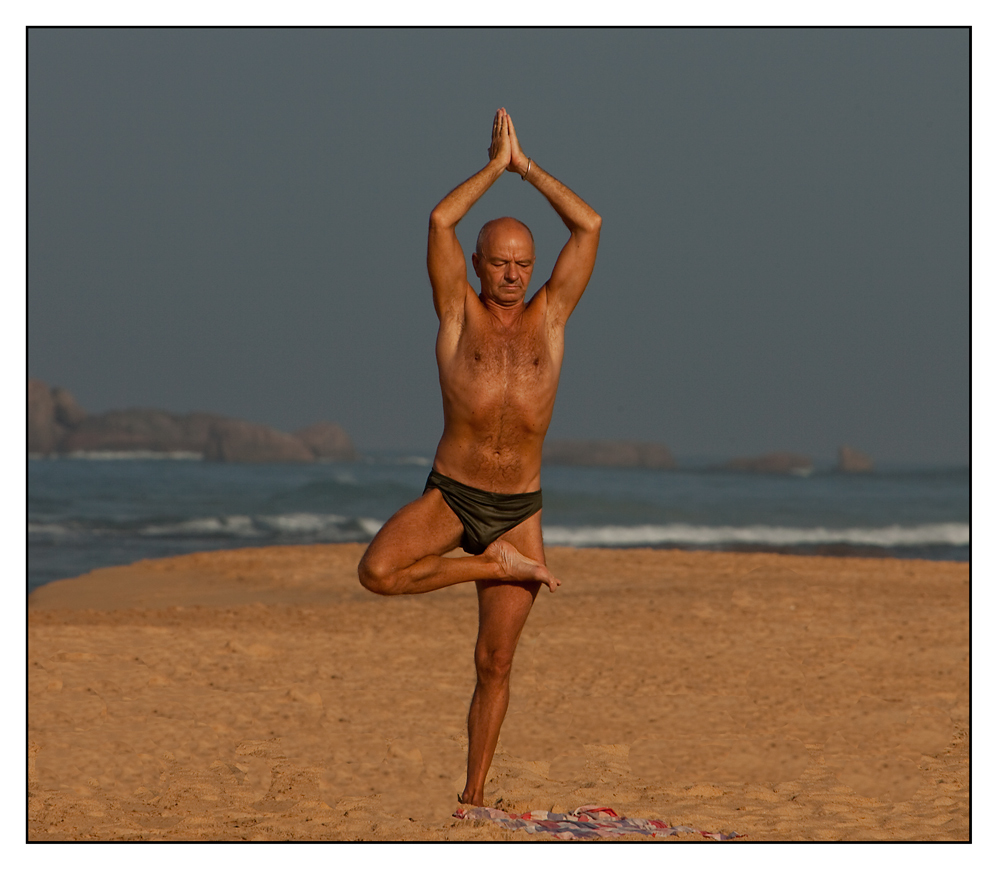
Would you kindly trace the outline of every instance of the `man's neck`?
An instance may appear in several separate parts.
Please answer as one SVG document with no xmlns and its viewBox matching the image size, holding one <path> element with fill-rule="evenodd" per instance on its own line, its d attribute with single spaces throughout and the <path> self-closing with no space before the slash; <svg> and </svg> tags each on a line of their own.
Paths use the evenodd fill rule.
<svg viewBox="0 0 998 870">
<path fill-rule="evenodd" d="M 513 326 L 520 318 L 526 309 L 526 300 L 521 299 L 514 303 L 504 304 L 482 293 L 479 297 L 488 312 L 506 328 Z"/>
</svg>

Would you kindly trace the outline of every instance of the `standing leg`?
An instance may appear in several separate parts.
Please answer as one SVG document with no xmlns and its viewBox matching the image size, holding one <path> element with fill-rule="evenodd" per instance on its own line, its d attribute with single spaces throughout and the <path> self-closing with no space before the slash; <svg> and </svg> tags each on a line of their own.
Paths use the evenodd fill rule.
<svg viewBox="0 0 998 870">
<path fill-rule="evenodd" d="M 475 651 L 477 681 L 468 716 L 468 758 L 467 781 L 460 798 L 461 803 L 484 806 L 484 783 L 494 755 L 501 726 L 508 707 L 511 666 L 517 643 L 541 583 L 536 581 L 514 582 L 480 581 L 476 582 L 479 606 L 479 631 Z M 539 513 L 502 537 L 527 556 L 544 566 Z"/>
</svg>

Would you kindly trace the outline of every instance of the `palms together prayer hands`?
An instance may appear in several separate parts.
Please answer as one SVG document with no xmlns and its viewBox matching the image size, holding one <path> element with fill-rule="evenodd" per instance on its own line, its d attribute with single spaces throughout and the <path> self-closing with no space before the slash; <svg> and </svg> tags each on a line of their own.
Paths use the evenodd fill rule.
<svg viewBox="0 0 998 870">
<path fill-rule="evenodd" d="M 490 160 L 496 160 L 502 164 L 507 171 L 515 172 L 523 177 L 527 171 L 529 160 L 523 152 L 519 144 L 511 117 L 504 108 L 500 108 L 495 115 L 492 131 L 492 140 L 488 151 Z"/>
</svg>

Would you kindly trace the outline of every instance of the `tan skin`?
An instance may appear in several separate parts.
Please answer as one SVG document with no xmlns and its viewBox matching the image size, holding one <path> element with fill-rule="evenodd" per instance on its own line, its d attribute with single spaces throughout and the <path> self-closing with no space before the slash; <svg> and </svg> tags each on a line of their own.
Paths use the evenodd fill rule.
<svg viewBox="0 0 998 870">
<path fill-rule="evenodd" d="M 444 409 L 444 431 L 432 465 L 438 472 L 471 486 L 494 493 L 522 493 L 540 490 L 542 444 L 552 416 L 563 356 L 565 323 L 585 289 L 595 263 L 602 219 L 585 202 L 522 153 L 510 115 L 501 108 L 494 118 L 488 165 L 443 198 L 430 215 L 427 263 L 439 323 L 436 351 Z M 360 583 L 377 594 L 415 594 L 474 580 L 479 603 L 479 631 L 475 651 L 477 681 L 468 716 L 468 779 L 459 800 L 465 804 L 484 805 L 484 785 L 509 701 L 509 680 L 514 651 L 536 594 L 543 584 L 553 593 L 561 584 L 546 567 L 539 512 L 500 537 L 480 555 L 445 559 L 445 554 L 459 547 L 463 526 L 435 488 L 396 513 L 375 536 L 359 566 Z M 487 223 L 471 261 L 481 289 L 477 294 L 468 281 L 464 255 L 455 233 L 458 222 L 504 172 L 516 172 L 545 196 L 571 232 L 548 281 L 526 302 L 526 294 L 535 262 L 534 245 L 526 226 L 508 217 Z"/>
</svg>

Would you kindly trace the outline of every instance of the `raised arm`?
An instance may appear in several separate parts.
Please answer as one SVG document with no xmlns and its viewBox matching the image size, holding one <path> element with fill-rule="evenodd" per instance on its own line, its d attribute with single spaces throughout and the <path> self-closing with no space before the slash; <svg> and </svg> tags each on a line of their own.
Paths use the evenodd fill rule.
<svg viewBox="0 0 998 870">
<path fill-rule="evenodd" d="M 456 226 L 476 202 L 509 167 L 511 151 L 508 118 L 500 108 L 494 119 L 488 165 L 448 194 L 431 212 L 428 237 L 427 266 L 433 292 L 434 305 L 438 318 L 442 319 L 447 313 L 462 312 L 469 287 L 465 257 L 456 234 Z"/>
<path fill-rule="evenodd" d="M 544 195 L 569 229 L 571 235 L 558 257 L 547 285 L 549 311 L 555 319 L 567 320 L 585 290 L 595 265 L 602 221 L 601 216 L 571 190 L 541 168 L 524 154 L 519 144 L 511 118 L 507 114 L 511 149 L 509 168 L 518 173 Z"/>
</svg>

